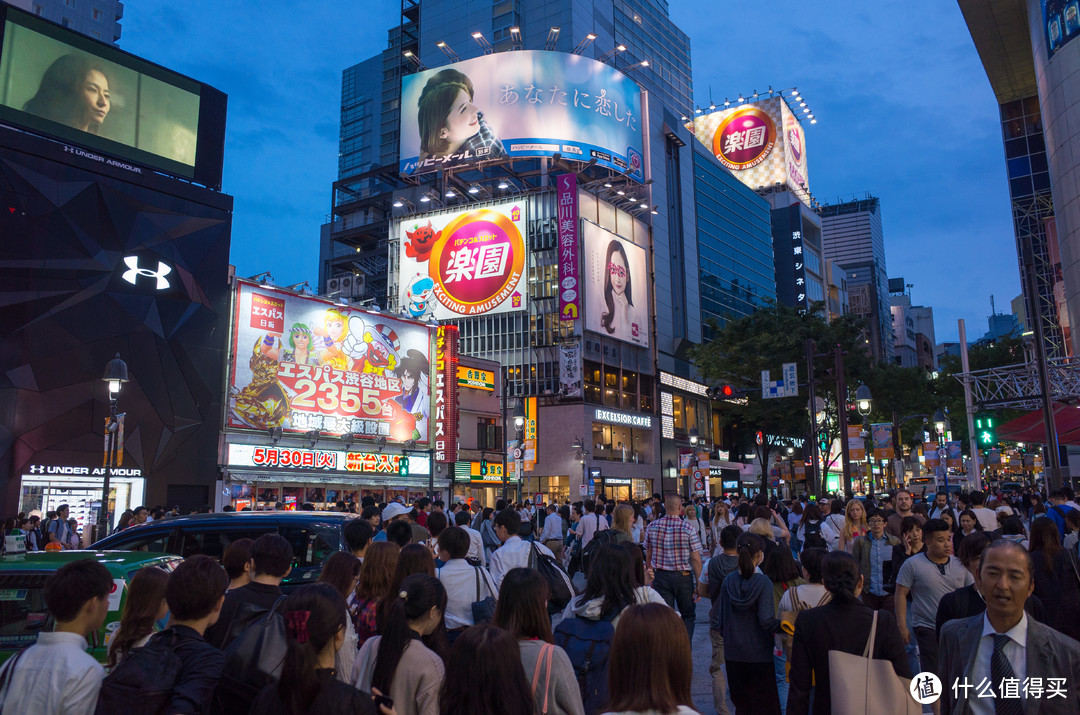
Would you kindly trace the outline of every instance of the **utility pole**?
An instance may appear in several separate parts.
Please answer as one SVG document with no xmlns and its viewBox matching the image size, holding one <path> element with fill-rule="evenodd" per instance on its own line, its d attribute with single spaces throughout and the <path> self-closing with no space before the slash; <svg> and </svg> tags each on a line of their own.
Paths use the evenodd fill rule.
<svg viewBox="0 0 1080 715">
<path fill-rule="evenodd" d="M 853 496 L 851 480 L 850 459 L 848 436 L 847 401 L 846 382 L 844 372 L 843 352 L 838 344 L 833 350 L 834 358 L 834 368 L 837 386 L 837 396 L 838 416 L 843 462 L 842 466 L 843 484 L 846 498 L 850 500 Z"/>
<path fill-rule="evenodd" d="M 1036 271 L 1032 248 L 1029 242 L 1024 242 L 1023 254 L 1025 274 L 1032 299 L 1028 311 L 1034 327 L 1035 352 L 1042 402 L 1044 428 L 1046 433 L 1046 482 L 1047 492 L 1060 488 L 1063 484 L 1060 462 L 1059 444 L 1057 432 L 1048 371 L 1044 331 L 1037 287 Z"/>
<path fill-rule="evenodd" d="M 807 367 L 809 427 L 810 443 L 810 472 L 809 477 L 811 486 L 810 493 L 816 496 L 819 492 L 820 484 L 818 466 L 818 432 L 816 418 L 816 401 L 814 367 L 814 353 L 816 348 L 815 341 L 811 338 L 807 338 L 805 346 Z"/>
<path fill-rule="evenodd" d="M 978 441 L 974 426 L 973 404 L 969 363 L 967 346 L 965 321 L 961 318 L 958 322 L 962 370 L 964 374 L 963 384 L 968 433 L 969 437 L 969 447 L 971 454 L 971 461 L 973 476 L 973 489 L 982 491 L 980 457 Z"/>
</svg>

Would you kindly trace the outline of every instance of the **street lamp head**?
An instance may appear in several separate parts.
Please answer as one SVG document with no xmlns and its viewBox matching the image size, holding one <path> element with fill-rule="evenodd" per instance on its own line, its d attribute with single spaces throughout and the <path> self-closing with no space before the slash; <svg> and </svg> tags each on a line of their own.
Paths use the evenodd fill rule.
<svg viewBox="0 0 1080 715">
<path fill-rule="evenodd" d="M 869 415 L 871 407 L 872 397 L 870 389 L 864 384 L 860 384 L 856 391 L 856 397 L 858 410 L 861 415 L 865 416 Z"/>
<path fill-rule="evenodd" d="M 700 438 L 698 431 L 695 426 L 695 428 L 691 428 L 689 432 L 689 439 L 691 444 L 694 445 L 698 444 Z"/>
<path fill-rule="evenodd" d="M 525 420 L 525 416 L 522 401 L 519 399 L 516 404 L 512 416 L 515 429 L 519 431 L 524 428 Z"/>
<path fill-rule="evenodd" d="M 933 420 L 936 431 L 940 434 L 944 433 L 947 428 L 947 419 L 942 411 L 939 409 L 934 413 Z"/>
<path fill-rule="evenodd" d="M 120 358 L 120 354 L 117 352 L 115 357 L 107 363 L 106 369 L 103 378 L 108 384 L 111 397 L 115 397 L 119 392 L 123 383 L 129 381 L 128 372 L 128 367 L 124 361 Z"/>
<path fill-rule="evenodd" d="M 793 446 L 788 446 L 787 449 L 787 454 L 789 455 L 793 455 L 795 450 Z"/>
</svg>

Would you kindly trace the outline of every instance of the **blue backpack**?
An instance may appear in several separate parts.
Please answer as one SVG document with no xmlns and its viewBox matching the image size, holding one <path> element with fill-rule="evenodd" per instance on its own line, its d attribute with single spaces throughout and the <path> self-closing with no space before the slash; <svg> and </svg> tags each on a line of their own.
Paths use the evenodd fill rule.
<svg viewBox="0 0 1080 715">
<path fill-rule="evenodd" d="M 603 710 L 609 700 L 608 671 L 611 642 L 614 632 L 612 621 L 616 614 L 596 620 L 578 617 L 563 619 L 554 630 L 554 641 L 568 654 L 577 679 L 586 715 L 595 715 Z"/>
</svg>

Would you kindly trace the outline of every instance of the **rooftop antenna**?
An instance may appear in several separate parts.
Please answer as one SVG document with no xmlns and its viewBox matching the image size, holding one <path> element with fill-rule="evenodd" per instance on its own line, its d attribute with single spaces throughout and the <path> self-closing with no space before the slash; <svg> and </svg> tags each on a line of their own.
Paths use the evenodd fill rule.
<svg viewBox="0 0 1080 715">
<path fill-rule="evenodd" d="M 993 294 L 991 294 L 990 297 L 991 306 L 992 310 L 992 316 L 996 315 L 995 300 Z"/>
</svg>

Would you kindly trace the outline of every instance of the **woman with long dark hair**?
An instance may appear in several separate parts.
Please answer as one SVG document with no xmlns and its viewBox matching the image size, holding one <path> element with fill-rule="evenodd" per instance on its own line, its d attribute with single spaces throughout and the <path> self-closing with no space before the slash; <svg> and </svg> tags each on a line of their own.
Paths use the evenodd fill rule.
<svg viewBox="0 0 1080 715">
<path fill-rule="evenodd" d="M 420 138 L 419 161 L 435 158 L 447 157 L 451 165 L 476 158 L 491 159 L 507 156 L 503 145 L 486 123 L 483 112 L 473 103 L 474 87 L 469 77 L 455 69 L 444 69 L 434 74 L 426 83 L 419 98 L 417 119 Z"/>
<path fill-rule="evenodd" d="M 439 715 L 457 715 L 462 712 L 471 715 L 532 715 L 534 711 L 532 691 L 519 657 L 517 640 L 509 632 L 492 624 L 482 623 L 469 628 L 456 641 L 447 662 L 448 666 L 439 697 Z"/>
<path fill-rule="evenodd" d="M 392 698 L 398 715 L 439 715 L 438 695 L 443 682 L 445 669 L 442 658 L 426 646 L 421 639 L 432 634 L 442 625 L 448 598 L 445 589 L 437 577 L 414 573 L 405 579 L 389 604 L 385 623 L 381 635 L 369 639 L 360 650 L 352 678 L 355 688 L 366 691 L 376 689 Z"/>
<path fill-rule="evenodd" d="M 831 711 L 829 652 L 834 650 L 858 655 L 862 653 L 867 643 L 875 612 L 858 599 L 864 583 L 855 558 L 847 552 L 835 551 L 824 556 L 821 566 L 824 586 L 831 595 L 829 603 L 800 612 L 794 627 L 787 712 L 797 715 L 810 712 L 811 690 L 813 686 L 813 714 L 828 715 Z M 877 610 L 878 618 L 873 658 L 891 661 L 896 674 L 907 679 L 912 675 L 893 613 L 886 609 Z M 888 711 L 888 703 L 879 703 L 881 712 Z"/>
<path fill-rule="evenodd" d="M 1034 594 L 1045 603 L 1054 603 L 1056 599 L 1055 586 L 1054 560 L 1058 552 L 1062 550 L 1060 533 L 1052 520 L 1047 517 L 1040 517 L 1033 520 L 1030 527 L 1030 553 L 1033 565 Z"/>
<path fill-rule="evenodd" d="M 331 555 L 324 564 L 318 582 L 330 584 L 346 600 L 345 610 L 347 616 L 351 615 L 348 610 L 347 599 L 354 591 L 358 583 L 361 566 L 360 560 L 349 552 L 341 551 Z M 351 675 L 357 651 L 357 636 L 351 617 L 346 617 L 346 631 L 343 644 L 335 656 L 335 667 L 338 679 L 346 683 Z"/>
<path fill-rule="evenodd" d="M 351 713 L 366 715 L 378 712 L 370 696 L 335 677 L 335 655 L 344 642 L 347 622 L 345 600 L 337 589 L 326 583 L 316 583 L 298 589 L 285 599 L 282 609 L 286 626 L 287 647 L 278 683 L 268 685 L 261 690 L 250 711 L 262 715 L 333 715 Z"/>
<path fill-rule="evenodd" d="M 23 107 L 23 111 L 96 135 L 111 108 L 109 84 L 104 65 L 90 56 L 78 54 L 67 54 L 55 60 L 44 73 L 36 93 Z"/>
<path fill-rule="evenodd" d="M 539 572 L 530 568 L 516 568 L 510 570 L 504 578 L 493 624 L 507 631 L 517 639 L 521 661 L 526 677 L 537 685 L 532 692 L 535 712 L 539 715 L 583 715 L 584 711 L 581 694 L 572 665 L 565 651 L 559 646 L 554 644 L 547 604 L 549 596 L 549 586 Z"/>
<path fill-rule="evenodd" d="M 357 638 L 357 648 L 361 648 L 367 639 L 377 634 L 377 605 L 389 594 L 401 549 L 395 544 L 383 541 L 371 543 L 366 552 L 355 591 L 355 599 L 351 613 Z"/>
<path fill-rule="evenodd" d="M 606 308 L 602 315 L 601 324 L 608 334 L 630 335 L 631 313 L 634 306 L 632 292 L 632 278 L 628 258 L 620 240 L 614 239 L 608 244 L 604 266 L 604 284 L 603 295 Z"/>
<path fill-rule="evenodd" d="M 610 542 L 601 545 L 597 551 L 595 562 L 590 569 L 584 592 L 569 603 L 563 613 L 563 619 L 577 617 L 598 620 L 610 620 L 615 627 L 623 610 L 638 603 L 647 602 L 663 602 L 662 597 L 653 589 L 639 589 L 632 557 L 627 547 Z"/>
<path fill-rule="evenodd" d="M 420 574 L 435 577 L 435 559 L 427 546 L 419 544 L 410 544 L 402 548 L 388 592 L 379 604 L 376 615 L 379 634 L 383 632 L 388 607 L 397 599 L 403 581 L 411 575 Z M 440 619 L 438 626 L 434 631 L 423 638 L 425 645 L 444 659 L 449 650 L 449 642 L 445 626 L 444 619 Z"/>
<path fill-rule="evenodd" d="M 736 715 L 781 713 L 781 709 L 774 672 L 774 636 L 780 625 L 774 606 L 772 583 L 759 569 L 764 557 L 764 541 L 756 534 L 744 533 L 737 540 L 739 570 L 726 576 L 721 586 L 719 607 L 731 699 L 736 709 Z"/>
<path fill-rule="evenodd" d="M 170 574 L 160 568 L 151 566 L 140 569 L 132 579 L 129 585 L 125 607 L 118 630 L 113 634 L 108 647 L 108 667 L 115 667 L 131 650 L 144 646 L 157 629 L 155 624 L 166 616 L 169 610 L 164 597 Z"/>
<path fill-rule="evenodd" d="M 655 713 L 687 715 L 696 713 L 691 696 L 691 683 L 693 667 L 690 643 L 681 619 L 673 609 L 657 604 L 640 604 L 627 609 L 612 639 L 608 681 L 611 697 L 608 709 L 609 713 Z"/>
</svg>

